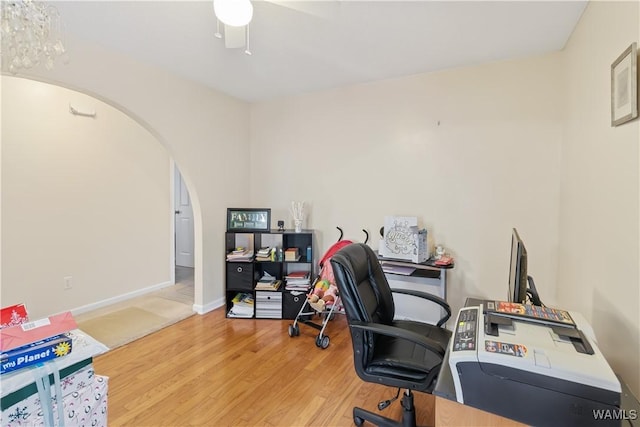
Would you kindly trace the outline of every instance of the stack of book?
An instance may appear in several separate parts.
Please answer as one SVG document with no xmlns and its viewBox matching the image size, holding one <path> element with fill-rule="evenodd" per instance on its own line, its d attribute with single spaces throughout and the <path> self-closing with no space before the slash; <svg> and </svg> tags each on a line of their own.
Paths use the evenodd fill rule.
<svg viewBox="0 0 640 427">
<path fill-rule="evenodd" d="M 252 260 L 253 256 L 253 251 L 248 249 L 240 248 L 228 253 L 226 257 L 227 261 L 236 261 L 248 262 Z"/>
<path fill-rule="evenodd" d="M 274 261 L 275 259 L 275 248 L 267 247 L 262 247 L 264 248 L 260 248 L 256 254 L 256 261 Z"/>
<path fill-rule="evenodd" d="M 246 318 L 252 318 L 254 311 L 254 299 L 252 293 L 238 293 L 232 300 L 233 304 L 228 314 L 229 317 Z"/>
<path fill-rule="evenodd" d="M 295 247 L 293 247 L 285 250 L 285 255 L 284 260 L 290 262 L 295 262 L 299 260 L 300 259 L 299 248 Z"/>
<path fill-rule="evenodd" d="M 307 291 L 310 287 L 310 282 L 309 273 L 306 271 L 299 271 L 297 272 L 292 272 L 288 273 L 285 277 L 286 284 L 285 285 L 285 289 L 289 291 Z"/>
<path fill-rule="evenodd" d="M 281 280 L 273 280 L 275 281 L 269 283 L 260 281 L 256 284 L 255 289 L 256 290 L 276 291 L 280 288 L 281 282 L 282 284 Z"/>
<path fill-rule="evenodd" d="M 275 279 L 276 277 L 267 272 L 264 272 L 263 276 L 259 279 L 255 287 L 256 290 L 277 290 L 280 285 L 280 281 Z"/>
</svg>

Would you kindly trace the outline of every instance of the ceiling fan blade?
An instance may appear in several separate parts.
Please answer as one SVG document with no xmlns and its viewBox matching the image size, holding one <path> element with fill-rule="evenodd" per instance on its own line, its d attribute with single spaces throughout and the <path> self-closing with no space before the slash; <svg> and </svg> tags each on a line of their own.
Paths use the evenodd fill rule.
<svg viewBox="0 0 640 427">
<path fill-rule="evenodd" d="M 289 0 L 263 0 L 268 3 L 269 3 L 302 13 L 322 18 L 329 18 L 335 16 L 339 11 L 342 1 L 338 0 L 325 0 L 305 1 L 299 0 L 295 1 Z"/>
</svg>

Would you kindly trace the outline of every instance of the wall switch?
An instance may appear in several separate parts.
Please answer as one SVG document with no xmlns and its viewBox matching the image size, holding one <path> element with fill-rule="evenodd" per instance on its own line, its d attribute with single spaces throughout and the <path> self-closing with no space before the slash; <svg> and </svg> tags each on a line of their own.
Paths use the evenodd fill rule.
<svg viewBox="0 0 640 427">
<path fill-rule="evenodd" d="M 68 276 L 64 277 L 64 289 L 67 290 L 72 289 L 73 286 L 72 281 L 72 276 Z"/>
</svg>

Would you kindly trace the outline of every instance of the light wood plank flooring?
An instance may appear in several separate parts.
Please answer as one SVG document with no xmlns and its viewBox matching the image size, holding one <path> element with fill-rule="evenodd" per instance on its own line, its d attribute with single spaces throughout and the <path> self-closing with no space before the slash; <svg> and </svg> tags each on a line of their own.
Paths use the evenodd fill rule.
<svg viewBox="0 0 640 427">
<path fill-rule="evenodd" d="M 291 338 L 286 330 L 291 320 L 226 319 L 222 308 L 203 315 L 196 315 L 95 358 L 95 373 L 109 377 L 108 426 L 351 426 L 353 405 L 375 410 L 378 402 L 395 396 L 395 389 L 363 382 L 354 371 L 350 338 L 344 316 L 338 315 L 326 328 L 331 341 L 329 348 L 322 350 L 315 346 L 317 330 L 306 325 L 300 325 L 300 336 Z M 434 397 L 416 392 L 415 401 L 419 425 L 434 425 Z M 397 419 L 401 417 L 400 401 L 396 401 L 381 414 Z"/>
</svg>

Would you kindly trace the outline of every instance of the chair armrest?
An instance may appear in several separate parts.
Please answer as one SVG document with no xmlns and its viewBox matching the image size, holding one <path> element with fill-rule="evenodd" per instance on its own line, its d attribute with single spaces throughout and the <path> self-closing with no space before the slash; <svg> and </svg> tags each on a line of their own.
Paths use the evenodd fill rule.
<svg viewBox="0 0 640 427">
<path fill-rule="evenodd" d="M 443 357 L 446 351 L 446 349 L 437 341 L 425 336 L 412 331 L 388 325 L 376 323 L 366 323 L 359 321 L 350 321 L 350 327 L 372 332 L 378 334 L 394 337 L 410 341 L 427 349 Z"/>
<path fill-rule="evenodd" d="M 391 288 L 392 293 L 396 293 L 409 295 L 429 300 L 443 307 L 447 314 L 438 321 L 437 326 L 440 327 L 451 317 L 451 309 L 448 303 L 443 299 L 435 295 L 428 293 L 414 290 L 395 288 Z"/>
</svg>

